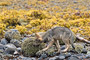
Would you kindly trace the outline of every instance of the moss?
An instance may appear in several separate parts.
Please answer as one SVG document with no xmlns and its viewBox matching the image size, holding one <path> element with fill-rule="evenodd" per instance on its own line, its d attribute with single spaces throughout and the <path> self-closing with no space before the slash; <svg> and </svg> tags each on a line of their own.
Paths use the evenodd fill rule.
<svg viewBox="0 0 90 60">
<path fill-rule="evenodd" d="M 21 33 L 19 34 L 24 34 L 27 30 L 25 26 L 21 26 L 17 25 L 15 29 L 16 29 Z"/>
<path fill-rule="evenodd" d="M 41 43 L 35 40 L 37 39 L 35 37 L 31 37 L 29 38 L 28 38 L 23 42 L 21 47 L 23 51 L 25 57 L 26 56 L 35 56 L 36 52 L 44 48 L 44 43 Z"/>
<path fill-rule="evenodd" d="M 40 19 L 41 20 L 46 18 L 46 16 L 40 11 L 35 11 L 33 12 L 32 12 L 30 16 L 36 18 Z"/>
<path fill-rule="evenodd" d="M 6 6 L 10 5 L 10 2 L 0 2 L 0 6 Z"/>
</svg>

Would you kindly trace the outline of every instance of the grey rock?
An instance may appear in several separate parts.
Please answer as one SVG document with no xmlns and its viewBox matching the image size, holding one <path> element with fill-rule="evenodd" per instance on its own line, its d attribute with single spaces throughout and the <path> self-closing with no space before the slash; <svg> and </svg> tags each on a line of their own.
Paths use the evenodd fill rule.
<svg viewBox="0 0 90 60">
<path fill-rule="evenodd" d="M 88 54 L 84 57 L 86 58 L 90 58 L 90 54 Z"/>
<path fill-rule="evenodd" d="M 85 48 L 82 50 L 82 53 L 85 53 L 86 55 L 87 51 Z"/>
<path fill-rule="evenodd" d="M 16 46 L 12 44 L 8 44 L 6 45 L 5 46 L 5 53 L 8 54 L 13 54 L 15 52 L 16 48 Z"/>
<path fill-rule="evenodd" d="M 3 56 L 4 55 L 0 54 L 0 60 L 4 60 Z"/>
<path fill-rule="evenodd" d="M 42 54 L 41 57 L 42 58 L 44 59 L 48 57 L 46 54 Z"/>
<path fill-rule="evenodd" d="M 83 56 L 80 56 L 79 58 L 80 60 L 83 59 Z"/>
<path fill-rule="evenodd" d="M 17 48 L 17 50 L 20 54 L 22 51 L 22 50 L 19 46 L 19 48 Z"/>
<path fill-rule="evenodd" d="M 3 53 L 5 49 L 5 45 L 1 44 L 0 45 L 0 53 Z"/>
<path fill-rule="evenodd" d="M 71 53 L 67 53 L 66 55 L 65 53 L 65 58 L 67 58 L 71 56 Z"/>
<path fill-rule="evenodd" d="M 11 39 L 15 39 L 20 40 L 21 38 L 20 32 L 18 30 L 14 29 L 11 29 L 6 32 L 5 33 L 5 38 L 9 43 Z"/>
<path fill-rule="evenodd" d="M 0 49 L 4 49 L 5 47 L 5 45 L 1 44 L 0 45 Z"/>
<path fill-rule="evenodd" d="M 72 56 L 67 59 L 69 60 L 81 60 L 76 56 Z"/>
<path fill-rule="evenodd" d="M 27 57 L 23 57 L 22 60 L 33 60 L 31 58 Z"/>
<path fill-rule="evenodd" d="M 58 59 L 59 60 L 59 56 L 56 56 L 52 58 L 49 58 L 49 60 L 57 60 Z"/>
<path fill-rule="evenodd" d="M 73 1 L 73 3 L 79 3 L 77 1 Z"/>
<path fill-rule="evenodd" d="M 9 42 L 15 45 L 16 47 L 20 47 L 21 45 L 20 41 L 15 39 L 13 39 Z"/>
<path fill-rule="evenodd" d="M 59 56 L 59 59 L 61 60 L 65 59 L 65 56 Z"/>
<path fill-rule="evenodd" d="M 4 37 L 2 40 L 1 38 L 1 44 L 5 45 L 9 43 L 8 42 Z"/>
<path fill-rule="evenodd" d="M 36 58 L 31 58 L 32 60 L 36 60 Z"/>
</svg>

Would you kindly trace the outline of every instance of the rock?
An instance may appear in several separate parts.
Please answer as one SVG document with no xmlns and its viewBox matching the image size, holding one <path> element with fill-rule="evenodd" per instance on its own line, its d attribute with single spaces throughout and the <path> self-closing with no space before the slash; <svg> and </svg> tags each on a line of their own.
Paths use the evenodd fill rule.
<svg viewBox="0 0 90 60">
<path fill-rule="evenodd" d="M 36 58 L 32 58 L 32 60 L 36 60 Z"/>
<path fill-rule="evenodd" d="M 71 53 L 67 53 L 66 55 L 65 53 L 65 58 L 67 58 L 71 56 Z"/>
<path fill-rule="evenodd" d="M 90 54 L 88 54 L 84 57 L 86 58 L 90 58 Z"/>
<path fill-rule="evenodd" d="M 4 58 L 9 59 L 13 59 L 14 57 L 14 56 L 10 54 L 6 54 L 5 53 Z"/>
<path fill-rule="evenodd" d="M 61 50 L 64 50 L 65 49 L 65 45 L 63 45 L 62 47 L 61 45 Z"/>
<path fill-rule="evenodd" d="M 69 60 L 81 60 L 76 56 L 72 56 L 67 59 Z"/>
<path fill-rule="evenodd" d="M 9 43 L 8 42 L 4 37 L 2 40 L 1 38 L 1 44 L 5 45 Z"/>
<path fill-rule="evenodd" d="M 50 60 L 60 60 L 59 57 L 60 56 L 56 56 L 54 57 L 48 59 Z"/>
<path fill-rule="evenodd" d="M 88 51 L 87 54 L 90 54 L 90 51 Z"/>
<path fill-rule="evenodd" d="M 8 54 L 13 54 L 15 52 L 16 48 L 16 46 L 12 44 L 8 44 L 6 45 L 5 46 L 5 53 Z"/>
<path fill-rule="evenodd" d="M 27 38 L 26 41 L 25 39 L 21 46 L 23 53 L 24 56 L 35 56 L 36 55 L 36 51 L 37 52 L 42 49 L 44 49 L 42 48 L 46 45 L 45 44 L 37 41 L 35 37 L 29 37 L 31 38 Z"/>
<path fill-rule="evenodd" d="M 65 59 L 65 54 L 61 53 L 60 52 L 59 59 L 61 60 Z"/>
<path fill-rule="evenodd" d="M 73 1 L 73 3 L 79 3 L 77 1 Z"/>
<path fill-rule="evenodd" d="M 3 56 L 4 55 L 0 54 L 0 60 L 4 60 Z"/>
<path fill-rule="evenodd" d="M 23 57 L 22 60 L 33 60 L 31 58 L 27 57 Z"/>
<path fill-rule="evenodd" d="M 4 49 L 5 47 L 5 45 L 1 44 L 0 45 L 0 49 Z"/>
<path fill-rule="evenodd" d="M 82 50 L 82 53 L 85 53 L 86 55 L 87 51 L 85 48 Z"/>
<path fill-rule="evenodd" d="M 75 50 L 71 47 L 70 46 L 69 51 L 73 51 L 78 53 L 82 53 L 83 48 L 84 50 L 85 44 L 83 43 L 74 43 L 75 49 Z"/>
<path fill-rule="evenodd" d="M 59 59 L 61 60 L 65 59 L 65 56 L 59 56 Z"/>
<path fill-rule="evenodd" d="M 83 56 L 80 56 L 79 59 L 82 60 L 83 58 Z"/>
<path fill-rule="evenodd" d="M 20 47 L 21 45 L 20 41 L 15 39 L 13 39 L 9 42 L 15 45 L 16 47 Z"/>
<path fill-rule="evenodd" d="M 45 59 L 45 58 L 49 57 L 45 54 L 41 54 L 41 58 Z"/>
<path fill-rule="evenodd" d="M 11 29 L 6 32 L 5 33 L 5 38 L 9 43 L 10 41 L 10 40 L 14 39 L 21 40 L 21 36 L 19 31 L 15 29 Z"/>
<path fill-rule="evenodd" d="M 17 47 L 17 52 L 22 53 L 22 49 L 19 47 L 18 49 Z"/>
<path fill-rule="evenodd" d="M 0 45 L 0 53 L 3 53 L 5 49 L 5 45 L 1 44 Z"/>
</svg>

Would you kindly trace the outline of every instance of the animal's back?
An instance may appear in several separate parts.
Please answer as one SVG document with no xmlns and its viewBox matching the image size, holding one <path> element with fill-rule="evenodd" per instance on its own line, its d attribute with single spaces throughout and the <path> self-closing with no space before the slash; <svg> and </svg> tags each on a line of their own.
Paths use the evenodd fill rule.
<svg viewBox="0 0 90 60">
<path fill-rule="evenodd" d="M 75 36 L 73 32 L 69 29 L 64 27 L 55 27 L 51 29 L 53 34 L 53 38 L 56 40 L 62 40 L 64 42 L 68 40 L 70 44 L 74 44 L 73 43 L 75 39 Z"/>
</svg>

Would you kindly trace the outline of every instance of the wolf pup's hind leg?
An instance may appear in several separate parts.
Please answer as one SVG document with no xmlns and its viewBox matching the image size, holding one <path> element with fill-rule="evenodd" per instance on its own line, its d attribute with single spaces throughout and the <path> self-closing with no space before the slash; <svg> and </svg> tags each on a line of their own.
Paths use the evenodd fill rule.
<svg viewBox="0 0 90 60">
<path fill-rule="evenodd" d="M 65 40 L 63 41 L 65 44 L 66 48 L 60 52 L 67 52 L 70 46 L 69 40 Z"/>
</svg>

